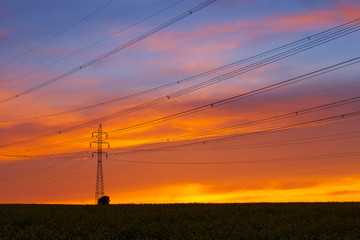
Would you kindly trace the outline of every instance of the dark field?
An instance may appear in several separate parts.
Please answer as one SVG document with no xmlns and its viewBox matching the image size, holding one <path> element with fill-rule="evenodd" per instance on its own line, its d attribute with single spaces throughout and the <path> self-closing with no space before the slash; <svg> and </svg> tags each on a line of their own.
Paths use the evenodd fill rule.
<svg viewBox="0 0 360 240">
<path fill-rule="evenodd" d="M 284 203 L 274 204 L 261 203 L 257 204 L 177 204 L 155 205 L 119 205 L 101 206 L 59 205 L 0 205 L 0 239 L 360 239 L 360 203 Z"/>
</svg>

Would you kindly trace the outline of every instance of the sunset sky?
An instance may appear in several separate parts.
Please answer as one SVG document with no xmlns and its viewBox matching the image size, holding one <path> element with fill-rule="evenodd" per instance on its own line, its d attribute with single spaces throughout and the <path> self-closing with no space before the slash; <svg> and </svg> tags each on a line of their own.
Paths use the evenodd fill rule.
<svg viewBox="0 0 360 240">
<path fill-rule="evenodd" d="M 334 201 L 360 201 L 360 2 L 355 0 L 332 1 L 312 0 L 271 1 L 261 0 L 219 0 L 197 10 L 207 0 L 137 0 L 19 1 L 3 0 L 0 6 L 0 127 L 0 203 L 49 203 L 94 204 L 97 158 L 92 154 L 97 145 L 90 146 L 92 132 L 97 130 L 100 123 L 109 136 L 110 149 L 105 149 L 109 157 L 103 160 L 105 191 L 113 203 L 253 202 Z M 230 98 L 251 92 L 257 93 L 244 97 Z M 292 80 L 273 88 L 268 87 L 287 80 Z M 159 26 L 164 26 L 163 30 L 151 32 Z"/>
</svg>

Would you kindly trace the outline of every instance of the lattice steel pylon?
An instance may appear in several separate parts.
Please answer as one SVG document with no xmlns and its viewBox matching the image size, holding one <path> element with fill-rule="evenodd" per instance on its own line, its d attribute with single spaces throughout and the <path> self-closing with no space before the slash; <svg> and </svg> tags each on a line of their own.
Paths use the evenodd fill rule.
<svg viewBox="0 0 360 240">
<path fill-rule="evenodd" d="M 108 142 L 103 141 L 103 136 L 104 134 L 107 139 L 108 135 L 107 132 L 103 132 L 102 129 L 102 124 L 100 124 L 98 130 L 92 133 L 92 137 L 96 137 L 98 139 L 95 141 L 90 142 L 90 149 L 92 145 L 93 144 L 97 144 L 97 151 L 92 153 L 92 158 L 96 154 L 98 158 L 97 165 L 96 187 L 95 194 L 95 203 L 96 205 L 98 203 L 98 199 L 104 196 L 104 181 L 103 177 L 102 158 L 104 152 L 106 156 L 107 159 L 107 153 L 102 151 L 102 145 L 106 143 L 109 149 L 110 145 Z"/>
</svg>

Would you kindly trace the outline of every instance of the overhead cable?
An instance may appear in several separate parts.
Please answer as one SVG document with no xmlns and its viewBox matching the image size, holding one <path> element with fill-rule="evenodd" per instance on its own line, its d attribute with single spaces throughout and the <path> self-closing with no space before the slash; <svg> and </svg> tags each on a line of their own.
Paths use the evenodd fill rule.
<svg viewBox="0 0 360 240">
<path fill-rule="evenodd" d="M 263 159 L 232 161 L 156 161 L 126 160 L 120 158 L 118 159 L 109 159 L 109 161 L 113 161 L 130 164 L 144 164 L 167 165 L 218 165 L 253 164 L 276 163 L 289 162 L 308 161 L 319 160 L 323 160 L 327 159 L 338 158 L 351 157 L 360 156 L 360 151 L 354 151 L 352 152 L 340 152 L 327 154 L 315 155 L 300 156 L 296 157 L 276 158 Z"/>
<path fill-rule="evenodd" d="M 327 43 L 328 39 L 335 40 L 331 37 L 339 37 L 339 34 L 349 34 L 349 29 L 351 32 L 359 29 L 360 19 L 357 19 L 352 21 L 313 35 L 308 37 L 273 49 L 229 64 L 189 77 L 153 88 L 136 93 L 90 105 L 59 112 L 55 113 L 27 118 L 18 119 L 19 121 L 52 117 L 79 111 L 90 109 L 95 107 L 99 107 L 114 103 L 131 98 L 139 96 L 177 85 L 198 79 L 198 78 L 206 76 L 250 61 L 261 58 L 280 51 L 287 50 L 278 54 L 238 69 L 232 74 L 242 74 L 248 72 L 276 61 L 284 58 L 303 51 L 303 49 L 308 50 L 308 47 L 319 46 L 316 44 L 321 43 L 324 39 Z M 193 86 L 187 89 L 198 87 L 200 89 L 233 77 L 229 75 L 224 74 Z M 170 94 L 163 97 L 165 100 Z M 11 119 L 12 122 L 17 120 L 15 119 Z M 292 55 L 285 55 L 290 54 Z"/>
<path fill-rule="evenodd" d="M 0 68 L 18 59 L 27 54 L 40 47 L 46 43 L 52 40 L 69 30 L 76 26 L 84 21 L 102 10 L 110 5 L 112 1 L 108 1 L 107 3 L 89 14 L 60 31 L 43 41 L 32 47 L 19 54 L 16 56 L 5 62 L 0 64 Z"/>
<path fill-rule="evenodd" d="M 359 62 L 360 57 L 352 59 L 327 67 L 293 78 L 273 84 L 244 93 L 221 100 L 217 101 L 174 114 L 142 123 L 112 131 L 109 131 L 108 134 L 111 135 L 158 123 L 201 111 L 212 108 L 216 107 L 235 101 L 263 93 L 271 90 L 307 79 L 334 70 L 338 69 L 345 66 L 349 66 L 351 64 Z M 69 132 L 74 130 L 100 122 L 103 122 L 110 119 L 133 112 L 158 103 L 164 101 L 169 100 L 169 97 L 162 97 L 151 101 L 134 107 L 123 110 L 114 114 L 111 114 L 101 118 L 74 126 L 66 129 L 40 136 L 26 139 L 11 143 L 0 145 L 0 148 L 3 148 L 16 145 L 30 142 L 44 138 Z M 87 137 L 75 140 L 67 142 L 67 144 L 90 140 L 92 138 Z M 180 96 L 176 91 L 172 96 Z M 185 94 L 183 90 L 181 90 L 181 94 Z M 52 146 L 57 146 L 60 144 L 55 144 Z"/>
<path fill-rule="evenodd" d="M 281 127 L 277 127 L 264 130 L 245 133 L 239 134 L 235 134 L 228 136 L 204 140 L 181 144 L 174 145 L 162 147 L 157 147 L 145 149 L 136 149 L 123 152 L 111 153 L 114 155 L 118 155 L 134 153 L 141 152 L 147 152 L 164 151 L 193 146 L 203 146 L 204 144 L 208 144 L 227 141 L 234 140 L 244 137 L 256 136 L 259 135 L 278 132 L 283 131 L 290 130 L 301 127 L 308 127 L 322 124 L 335 121 L 344 119 L 345 118 L 349 118 L 356 117 L 360 116 L 360 111 L 355 111 L 353 112 L 347 113 L 319 119 L 288 125 L 283 126 Z"/>
<path fill-rule="evenodd" d="M 150 36 L 171 25 L 191 15 L 213 3 L 218 0 L 208 0 L 204 2 L 189 10 L 166 22 L 129 41 L 101 55 L 87 62 L 64 73 L 28 89 L 24 91 L 20 92 L 15 95 L 0 100 L 0 104 L 2 104 L 10 101 L 37 90 L 49 85 L 68 76 L 104 59 L 142 40 Z"/>
<path fill-rule="evenodd" d="M 125 31 L 149 19 L 155 16 L 184 1 L 185 0 L 179 0 L 166 7 L 132 24 L 113 34 L 99 40 L 87 46 L 75 51 L 72 53 L 56 60 L 41 66 L 37 68 L 21 74 L 11 78 L 4 80 L 0 81 L 0 85 L 7 83 L 20 78 L 28 75 L 50 66 L 54 64 L 62 61 L 68 58 L 93 47 L 107 40 L 112 38 Z"/>
</svg>

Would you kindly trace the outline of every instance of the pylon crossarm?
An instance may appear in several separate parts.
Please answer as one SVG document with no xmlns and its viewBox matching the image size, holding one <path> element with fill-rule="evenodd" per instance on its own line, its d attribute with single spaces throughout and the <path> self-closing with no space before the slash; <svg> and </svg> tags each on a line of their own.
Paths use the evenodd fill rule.
<svg viewBox="0 0 360 240">
<path fill-rule="evenodd" d="M 102 144 L 106 144 L 108 147 L 109 148 L 110 148 L 110 144 L 107 142 L 103 141 Z"/>
</svg>

